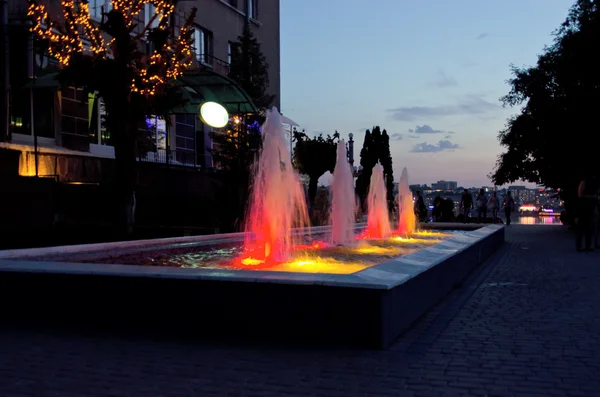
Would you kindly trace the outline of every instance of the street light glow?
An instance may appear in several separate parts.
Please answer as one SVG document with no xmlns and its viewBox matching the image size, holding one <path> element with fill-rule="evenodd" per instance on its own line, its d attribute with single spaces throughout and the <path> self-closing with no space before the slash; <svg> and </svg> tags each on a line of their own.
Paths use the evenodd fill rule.
<svg viewBox="0 0 600 397">
<path fill-rule="evenodd" d="M 204 123 L 212 127 L 217 128 L 221 128 L 227 125 L 229 120 L 229 116 L 227 110 L 221 105 L 215 102 L 206 102 L 200 106 L 200 116 Z"/>
</svg>

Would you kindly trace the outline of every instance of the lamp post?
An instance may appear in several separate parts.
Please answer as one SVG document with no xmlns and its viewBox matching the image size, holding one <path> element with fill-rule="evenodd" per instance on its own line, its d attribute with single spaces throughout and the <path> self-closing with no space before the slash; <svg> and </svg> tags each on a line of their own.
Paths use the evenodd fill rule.
<svg viewBox="0 0 600 397">
<path fill-rule="evenodd" d="M 8 0 L 0 0 L 0 142 L 6 141 L 10 141 L 9 130 L 9 97 L 10 93 L 9 68 L 9 51 L 8 28 Z"/>
<path fill-rule="evenodd" d="M 34 143 L 34 153 L 35 171 L 35 175 L 37 178 L 39 174 L 38 155 L 38 142 L 37 131 L 35 127 L 34 99 L 34 91 L 36 79 L 36 65 L 35 40 L 33 34 L 29 37 L 30 44 L 30 48 L 31 60 L 29 64 L 30 68 L 29 72 L 29 76 L 31 80 L 31 84 L 29 92 L 30 96 L 30 130 L 33 137 Z"/>
</svg>

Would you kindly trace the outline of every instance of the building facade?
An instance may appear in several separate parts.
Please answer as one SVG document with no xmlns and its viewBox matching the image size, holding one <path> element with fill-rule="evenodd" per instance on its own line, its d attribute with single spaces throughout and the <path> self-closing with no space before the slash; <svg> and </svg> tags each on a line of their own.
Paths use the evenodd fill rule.
<svg viewBox="0 0 600 397">
<path fill-rule="evenodd" d="M 447 191 L 453 191 L 457 189 L 457 182 L 455 181 L 447 181 L 441 180 L 434 183 L 432 183 L 432 190 Z"/>
<path fill-rule="evenodd" d="M 77 179 L 92 179 L 102 166 L 101 159 L 114 159 L 114 150 L 111 144 L 111 134 L 103 124 L 104 107 L 101 99 L 79 88 L 64 88 L 56 80 L 57 64 L 37 49 L 26 22 L 27 2 L 20 0 L 9 0 L 9 60 L 10 86 L 9 131 L 4 142 L 0 142 L 0 148 L 20 151 L 19 175 L 55 176 L 66 181 Z M 270 93 L 276 97 L 273 105 L 280 106 L 280 45 L 279 0 L 179 0 L 175 12 L 175 25 L 180 27 L 192 6 L 197 8 L 194 37 L 195 60 L 192 72 L 204 79 L 196 79 L 194 89 L 199 92 L 202 80 L 212 84 L 235 84 L 228 80 L 232 44 L 237 41 L 247 22 L 260 43 L 262 51 L 269 65 Z M 197 108 L 188 107 L 172 114 L 170 122 L 148 114 L 145 125 L 140 126 L 141 132 L 149 135 L 147 147 L 139 151 L 138 160 L 201 168 L 212 168 L 210 128 L 201 122 Z M 89 0 L 91 18 L 100 20 L 102 8 L 110 7 L 110 0 Z M 147 4 L 138 17 L 139 26 L 148 24 L 156 9 L 151 5 Z M 60 2 L 46 1 L 50 13 L 60 14 Z M 229 108 L 230 113 L 235 113 L 235 108 Z"/>
</svg>

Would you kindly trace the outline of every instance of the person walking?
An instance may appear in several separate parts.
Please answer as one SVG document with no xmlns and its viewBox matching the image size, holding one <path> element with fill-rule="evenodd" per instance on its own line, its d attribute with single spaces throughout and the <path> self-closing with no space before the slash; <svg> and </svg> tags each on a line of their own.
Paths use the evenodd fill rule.
<svg viewBox="0 0 600 397">
<path fill-rule="evenodd" d="M 506 218 L 506 224 L 509 225 L 511 224 L 511 215 L 515 208 L 515 203 L 510 191 L 508 191 L 505 196 L 503 200 L 503 205 Z"/>
<path fill-rule="evenodd" d="M 576 247 L 577 251 L 593 251 L 592 241 L 595 229 L 598 201 L 598 190 L 595 177 L 584 177 L 580 182 L 578 189 L 577 222 L 577 228 Z M 585 239 L 585 248 L 583 245 Z"/>
<path fill-rule="evenodd" d="M 492 223 L 496 223 L 496 220 L 498 216 L 499 202 L 496 191 L 494 191 L 488 202 L 488 206 L 491 208 L 492 216 Z"/>
<path fill-rule="evenodd" d="M 600 249 L 600 186 L 599 186 L 597 194 L 598 194 L 598 198 L 596 208 L 596 213 L 595 218 L 596 216 L 595 227 L 595 246 L 594 244 L 595 249 Z"/>
<path fill-rule="evenodd" d="M 488 199 L 483 188 L 481 189 L 480 189 L 479 193 L 476 198 L 477 204 L 478 219 L 478 223 L 485 223 L 487 216 L 487 209 Z"/>
<path fill-rule="evenodd" d="M 463 222 L 467 224 L 470 213 L 470 212 L 473 207 L 473 199 L 470 193 L 469 193 L 468 189 L 464 189 L 464 191 L 461 197 L 461 201 L 459 205 L 459 211 L 461 211 L 463 215 Z"/>
<path fill-rule="evenodd" d="M 426 221 L 427 217 L 427 208 L 424 202 L 423 196 L 422 196 L 420 191 L 416 191 L 415 204 L 415 213 L 419 222 L 423 222 Z"/>
</svg>

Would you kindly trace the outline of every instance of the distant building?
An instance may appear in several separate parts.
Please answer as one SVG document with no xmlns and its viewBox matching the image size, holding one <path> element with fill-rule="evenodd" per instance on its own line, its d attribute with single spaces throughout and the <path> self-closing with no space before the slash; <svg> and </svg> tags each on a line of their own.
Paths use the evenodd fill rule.
<svg viewBox="0 0 600 397">
<path fill-rule="evenodd" d="M 509 186 L 507 190 L 510 191 L 514 199 L 519 203 L 538 203 L 539 191 L 538 189 L 530 189 L 525 186 L 516 185 L 514 186 Z"/>
<path fill-rule="evenodd" d="M 447 191 L 453 191 L 457 189 L 457 182 L 455 181 L 447 181 L 441 180 L 435 183 L 432 183 L 432 190 Z"/>
<path fill-rule="evenodd" d="M 512 185 L 507 188 L 507 190 L 514 192 L 519 191 L 523 191 L 527 190 L 527 187 L 522 185 Z"/>
</svg>

